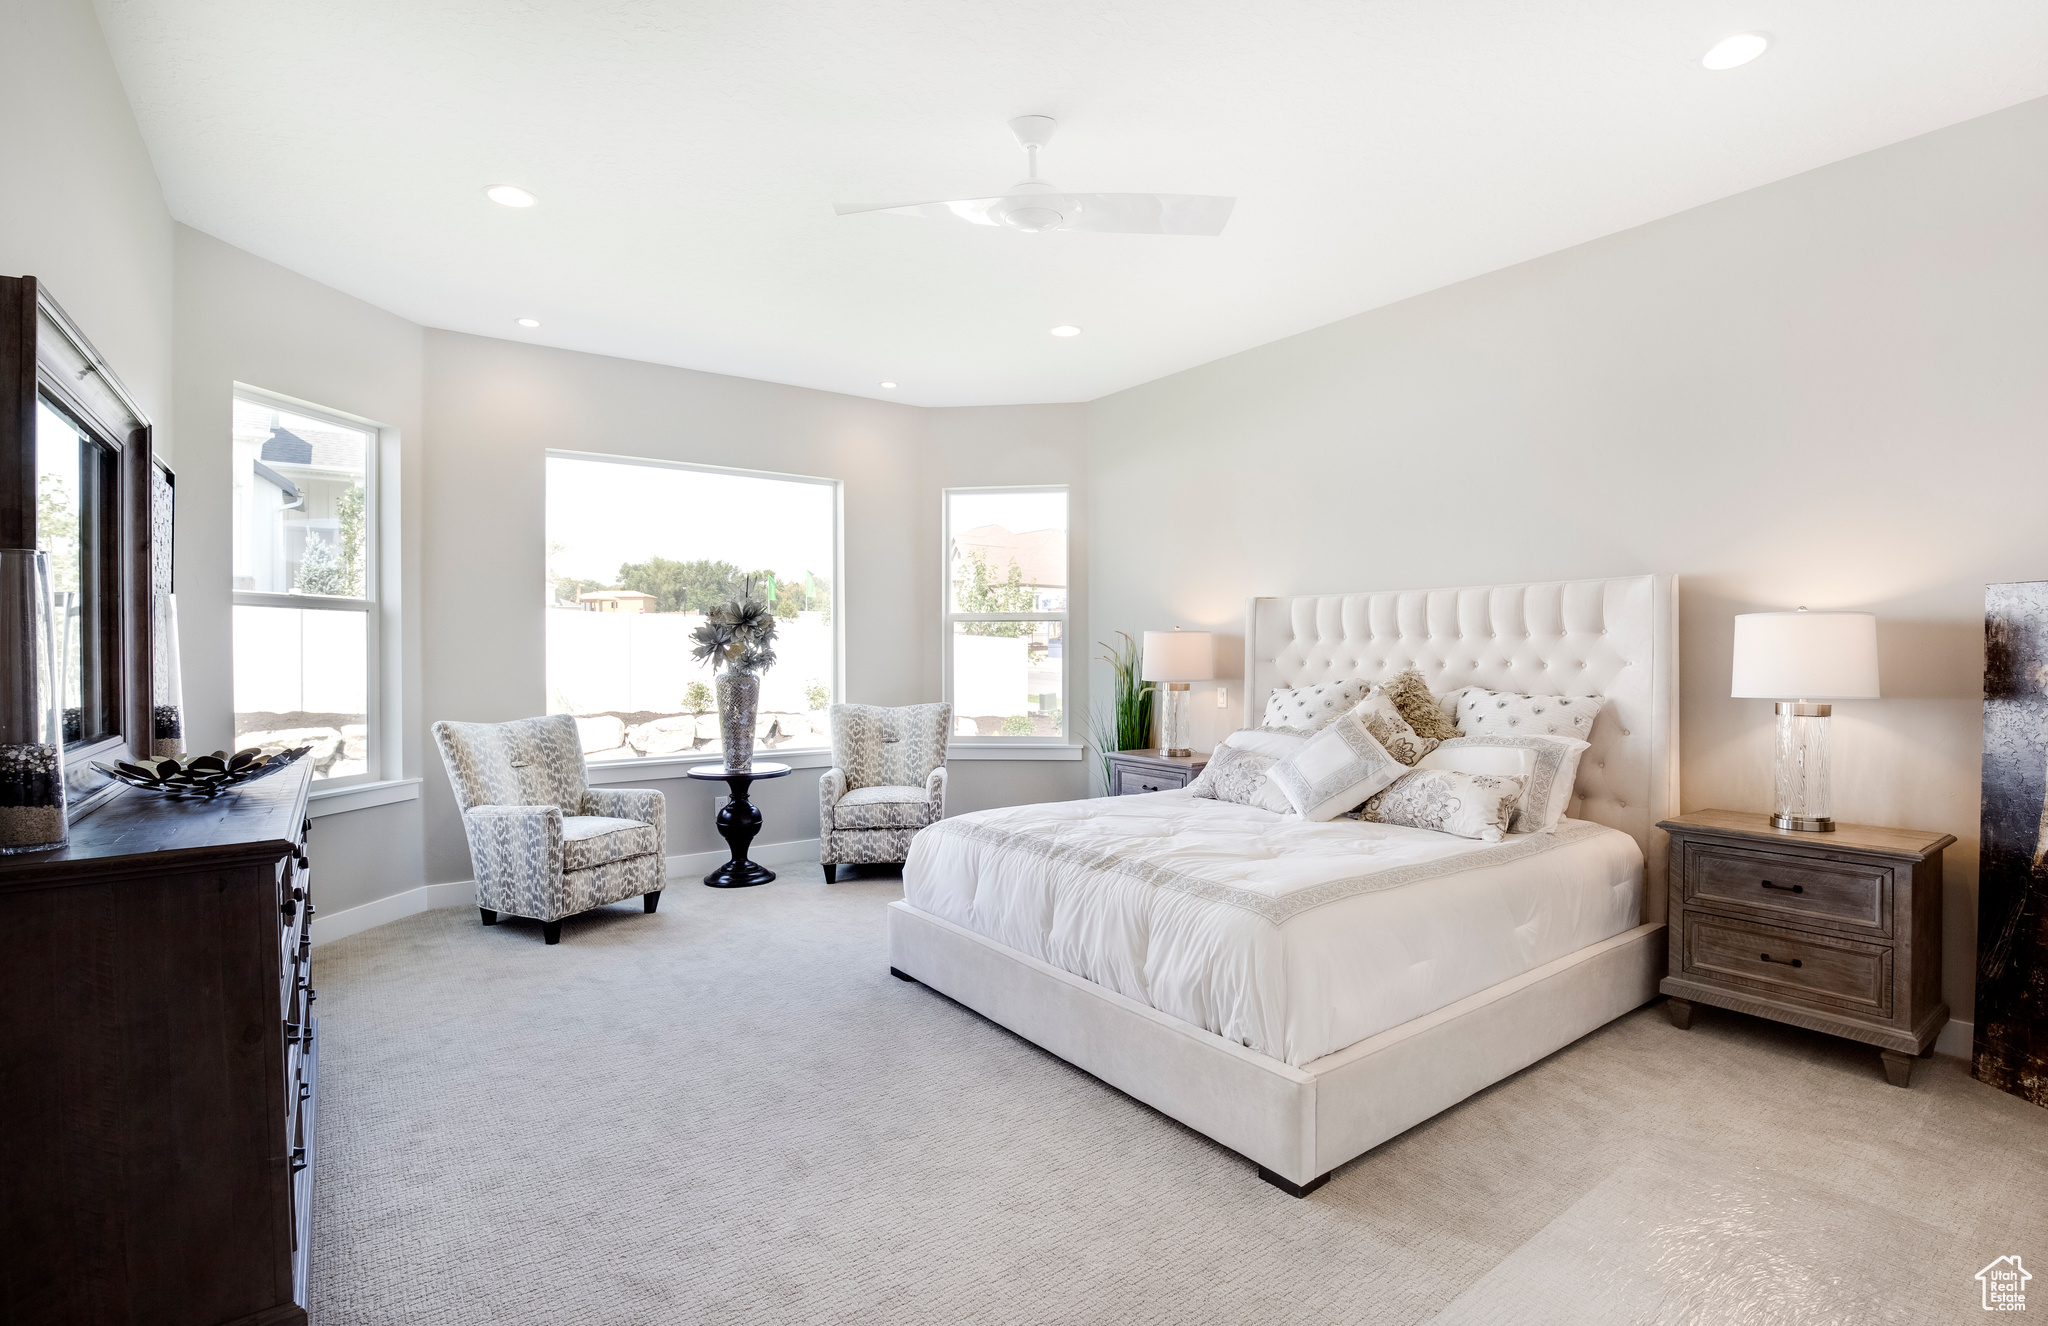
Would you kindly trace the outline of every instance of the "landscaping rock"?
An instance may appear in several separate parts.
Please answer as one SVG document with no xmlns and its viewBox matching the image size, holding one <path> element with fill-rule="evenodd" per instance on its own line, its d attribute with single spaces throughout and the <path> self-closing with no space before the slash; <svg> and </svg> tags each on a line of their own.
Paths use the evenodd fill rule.
<svg viewBox="0 0 2048 1326">
<path fill-rule="evenodd" d="M 593 717 L 575 717 L 583 754 L 587 755 L 616 749 L 626 743 L 626 725 L 617 716 L 600 715 Z"/>
<path fill-rule="evenodd" d="M 697 743 L 697 720 L 688 714 L 657 720 L 631 728 L 625 734 L 625 742 L 643 756 L 673 756 L 691 753 Z"/>
</svg>

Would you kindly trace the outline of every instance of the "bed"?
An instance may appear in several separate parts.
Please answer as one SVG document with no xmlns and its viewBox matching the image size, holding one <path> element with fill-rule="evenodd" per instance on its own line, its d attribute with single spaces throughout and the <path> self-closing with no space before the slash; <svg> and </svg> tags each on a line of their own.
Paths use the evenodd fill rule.
<svg viewBox="0 0 2048 1326">
<path fill-rule="evenodd" d="M 889 909 L 890 965 L 1249 1158 L 1268 1182 L 1303 1197 L 1343 1163 L 1651 999 L 1662 971 L 1665 845 L 1655 823 L 1677 811 L 1676 583 L 1665 576 L 1252 600 L 1247 610 L 1244 726 L 1256 725 L 1271 690 L 1421 670 L 1439 695 L 1470 684 L 1537 695 L 1603 695 L 1565 820 L 1554 834 L 1513 834 L 1499 844 L 1347 819 L 1314 825 L 1179 792 L 1009 808 L 951 819 L 918 835 L 905 870 L 905 897 Z"/>
</svg>

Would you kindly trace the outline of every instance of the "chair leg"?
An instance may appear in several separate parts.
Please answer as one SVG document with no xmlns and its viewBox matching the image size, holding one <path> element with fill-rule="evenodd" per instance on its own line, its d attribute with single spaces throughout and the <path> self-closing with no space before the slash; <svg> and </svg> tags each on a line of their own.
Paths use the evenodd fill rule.
<svg viewBox="0 0 2048 1326">
<path fill-rule="evenodd" d="M 543 922 L 543 935 L 545 944 L 552 945 L 559 943 L 561 934 L 561 920 Z"/>
<path fill-rule="evenodd" d="M 821 863 L 824 880 L 828 885 L 836 881 L 838 867 L 836 863 Z"/>
<path fill-rule="evenodd" d="M 656 890 L 643 895 L 644 913 L 649 914 L 656 913 L 662 890 Z"/>
<path fill-rule="evenodd" d="M 486 908 L 480 908 L 481 918 L 481 923 L 486 926 L 495 926 L 498 921 L 498 913 L 494 910 Z"/>
</svg>

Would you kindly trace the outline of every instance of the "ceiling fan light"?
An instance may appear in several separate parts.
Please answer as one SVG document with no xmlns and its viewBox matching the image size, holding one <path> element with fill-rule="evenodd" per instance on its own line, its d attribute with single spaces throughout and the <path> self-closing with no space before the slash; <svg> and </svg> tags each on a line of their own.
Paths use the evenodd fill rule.
<svg viewBox="0 0 2048 1326">
<path fill-rule="evenodd" d="M 1724 71 L 1749 63 L 1763 54 L 1770 44 L 1769 37 L 1756 31 L 1731 35 L 1721 40 L 1708 50 L 1701 60 L 1702 66 L 1711 71 Z"/>
<path fill-rule="evenodd" d="M 1010 208 L 1003 213 L 1002 220 L 1005 225 L 1021 231 L 1036 233 L 1057 228 L 1065 218 L 1061 212 L 1053 208 L 1029 204 Z"/>
</svg>

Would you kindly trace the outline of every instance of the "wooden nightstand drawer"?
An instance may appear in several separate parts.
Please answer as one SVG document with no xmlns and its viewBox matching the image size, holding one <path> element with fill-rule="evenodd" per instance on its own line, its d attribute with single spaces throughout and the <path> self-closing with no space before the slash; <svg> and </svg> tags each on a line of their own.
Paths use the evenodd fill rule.
<svg viewBox="0 0 2048 1326">
<path fill-rule="evenodd" d="M 1885 936 L 1892 935 L 1892 868 L 1871 864 L 1838 862 L 1691 844 L 1684 853 L 1684 902 L 1739 910 L 1764 921 L 1818 921 L 1852 926 Z"/>
<path fill-rule="evenodd" d="M 1890 1018 L 1892 1009 L 1892 950 L 1889 946 L 1688 911 L 1684 918 L 1684 973 L 1692 978 L 1745 987 L 1782 1000 Z"/>
<path fill-rule="evenodd" d="M 1183 770 L 1163 771 L 1153 768 L 1118 767 L 1117 772 L 1117 784 L 1114 795 L 1130 795 L 1168 790 L 1186 786 L 1192 776 Z"/>
</svg>

